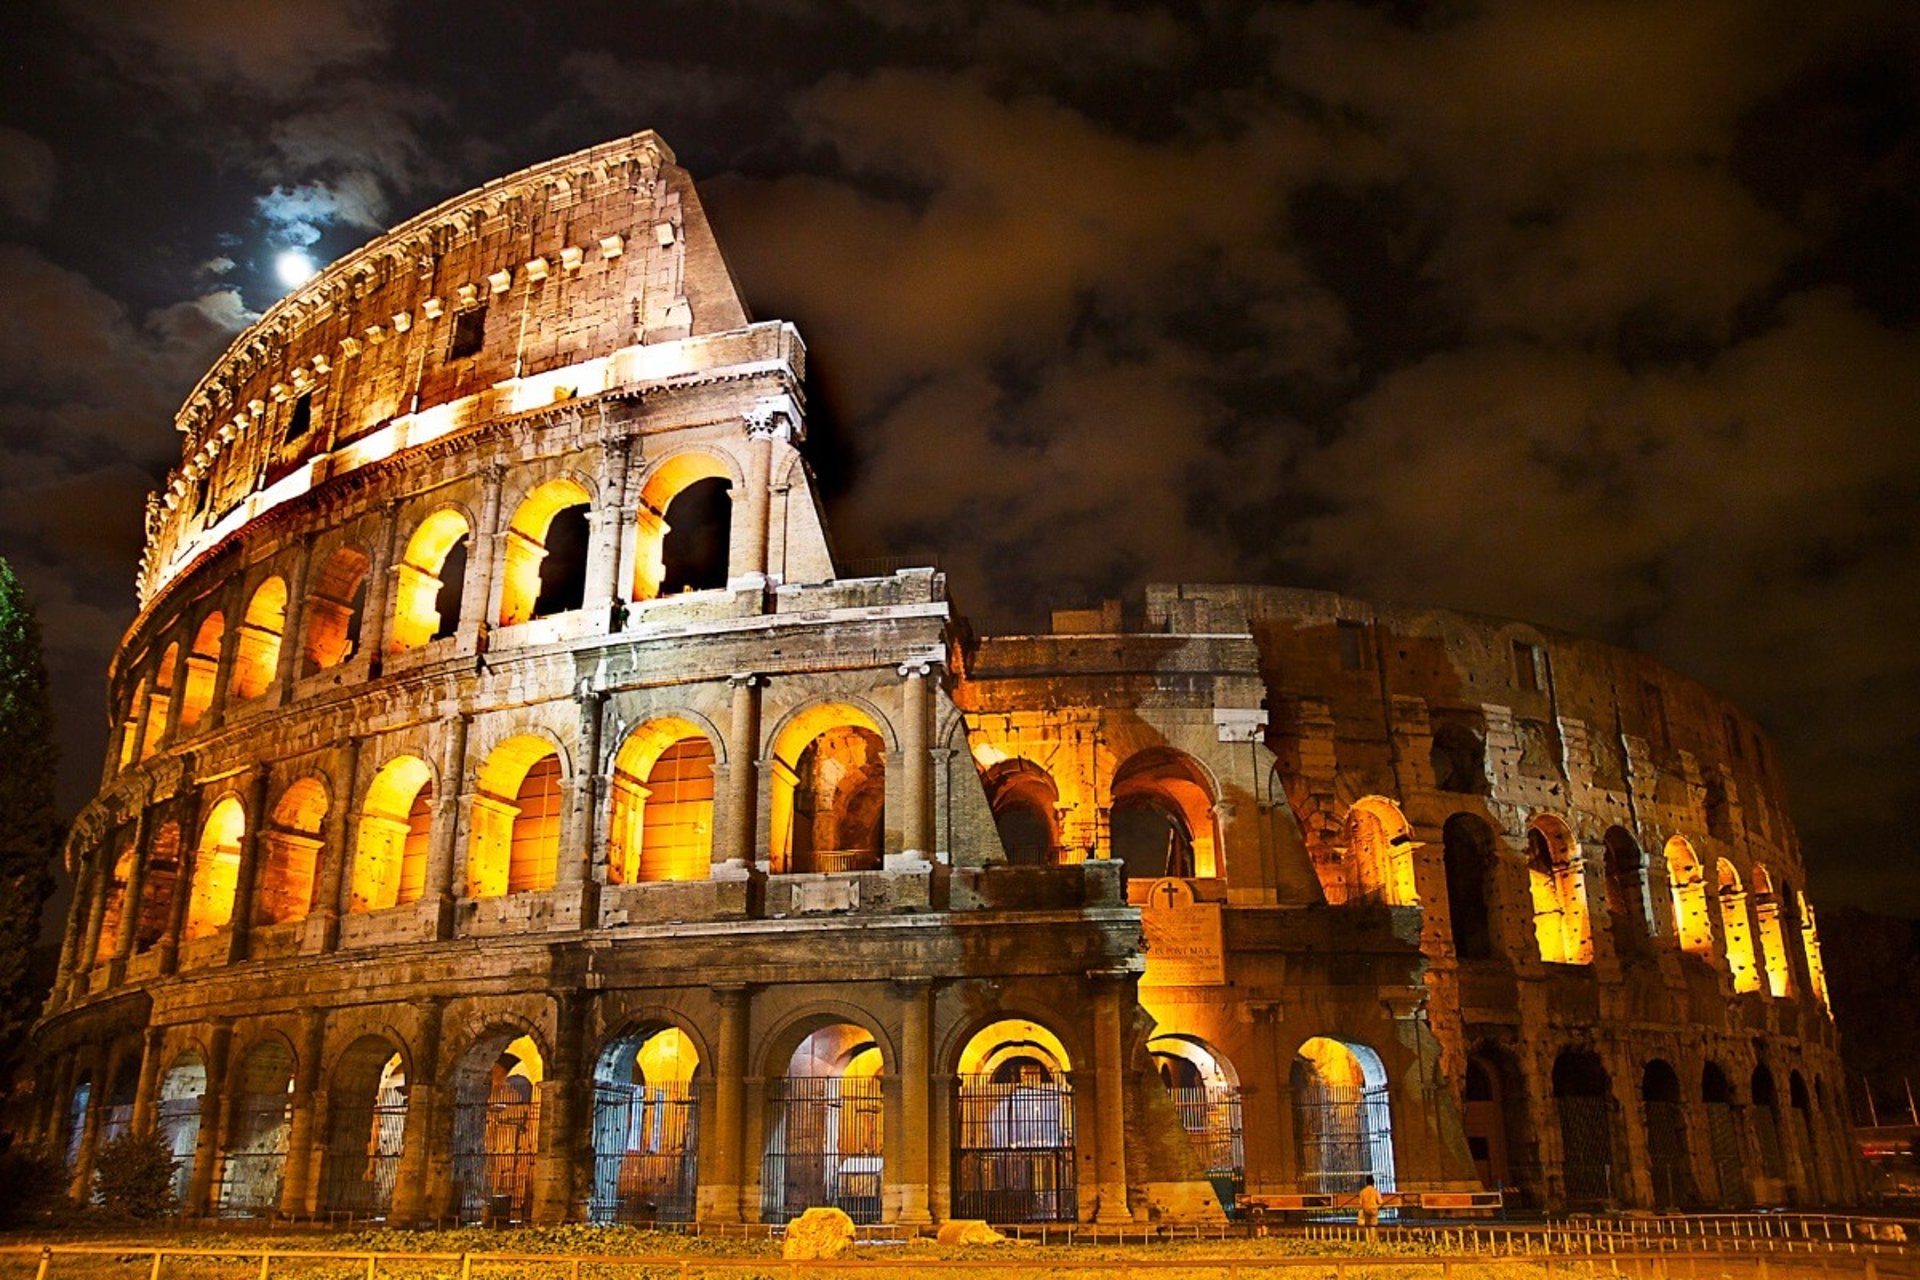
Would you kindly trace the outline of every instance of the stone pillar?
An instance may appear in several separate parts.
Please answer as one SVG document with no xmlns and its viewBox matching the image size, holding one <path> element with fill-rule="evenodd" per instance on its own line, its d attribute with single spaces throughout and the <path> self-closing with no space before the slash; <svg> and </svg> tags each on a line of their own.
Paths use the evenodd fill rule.
<svg viewBox="0 0 1920 1280">
<path fill-rule="evenodd" d="M 166 1030 L 158 1026 L 148 1026 L 142 1039 L 142 1054 L 137 1081 L 130 1128 L 134 1135 L 144 1137 L 151 1135 L 154 1128 L 158 1083 Z"/>
<path fill-rule="evenodd" d="M 748 416 L 746 423 L 748 442 L 744 500 L 747 504 L 747 521 L 741 546 L 733 556 L 737 571 L 729 576 L 736 578 L 755 576 L 764 582 L 767 567 L 771 493 L 771 467 L 774 439 L 785 435 L 788 428 L 784 412 L 757 412 Z"/>
<path fill-rule="evenodd" d="M 201 1098 L 200 1121 L 195 1148 L 193 1169 L 182 1214 L 187 1217 L 203 1217 L 208 1213 L 216 1163 L 221 1149 L 223 1120 L 227 1112 L 226 1100 L 233 1027 L 233 1018 L 223 1017 L 215 1021 L 209 1047 L 206 1089 Z"/>
<path fill-rule="evenodd" d="M 283 628 L 273 684 L 275 700 L 283 705 L 291 699 L 293 687 L 300 674 L 306 613 L 307 591 L 314 538 L 309 532 L 299 538 L 299 553 L 287 576 L 288 597 L 283 620 Z"/>
<path fill-rule="evenodd" d="M 312 1186 L 316 1094 L 320 1085 L 326 1026 L 326 1013 L 320 1009 L 311 1009 L 305 1014 L 301 1047 L 290 1103 L 288 1147 L 284 1162 L 279 1212 L 296 1218 L 310 1213 L 309 1197 Z"/>
<path fill-rule="evenodd" d="M 171 976 L 177 971 L 178 959 L 198 856 L 198 830 L 202 805 L 200 793 L 196 790 L 181 806 L 180 821 L 182 834 L 178 860 L 178 870 L 166 928 L 158 947 L 158 972 L 164 976 Z"/>
<path fill-rule="evenodd" d="M 127 882 L 123 891 L 120 922 L 110 969 L 109 985 L 117 985 L 124 981 L 126 970 L 135 949 L 148 856 L 144 805 L 135 814 L 132 826 L 131 859 Z"/>
<path fill-rule="evenodd" d="M 930 985 L 924 981 L 897 982 L 902 1026 L 899 1072 L 901 1083 L 901 1139 L 898 1145 L 900 1197 L 898 1222 L 904 1225 L 930 1224 L 930 1153 L 931 1131 L 929 1105 L 931 1063 Z"/>
<path fill-rule="evenodd" d="M 350 840 L 356 828 L 354 809 L 358 797 L 358 762 L 362 739 L 348 737 L 336 754 L 333 791 L 336 798 L 331 829 L 322 850 L 316 874 L 315 909 L 302 946 L 303 953 L 330 953 L 338 949 L 348 883 L 348 868 L 351 858 Z"/>
<path fill-rule="evenodd" d="M 1121 997 L 1126 975 L 1122 973 L 1094 974 L 1094 1046 L 1096 1090 L 1097 1211 L 1093 1220 L 1107 1225 L 1133 1221 L 1127 1197 L 1125 1097 Z"/>
<path fill-rule="evenodd" d="M 738 878 L 746 876 L 754 866 L 758 818 L 757 814 L 760 692 L 766 680 L 754 674 L 736 674 L 729 679 L 732 690 L 731 714 L 727 738 L 727 767 L 725 800 L 726 842 L 714 844 L 714 878 Z"/>
<path fill-rule="evenodd" d="M 90 988 L 90 978 L 97 961 L 106 910 L 111 894 L 113 865 L 116 860 L 114 842 L 111 835 L 93 851 L 97 861 L 89 878 L 91 882 L 86 929 L 72 974 L 77 994 L 85 994 Z"/>
<path fill-rule="evenodd" d="M 188 664 L 193 636 L 181 633 L 177 646 L 171 680 L 166 722 L 163 728 L 163 736 L 159 741 L 161 746 L 170 746 L 178 736 L 180 711 L 184 701 Z"/>
<path fill-rule="evenodd" d="M 591 872 L 595 845 L 601 773 L 600 759 L 603 715 L 606 696 L 603 691 L 583 687 L 578 697 L 580 716 L 576 773 L 573 782 L 556 877 L 559 886 L 577 886 L 594 881 Z"/>
<path fill-rule="evenodd" d="M 633 434 L 620 429 L 603 437 L 600 482 L 601 505 L 595 513 L 591 544 L 588 553 L 588 590 L 584 606 L 598 617 L 607 618 L 615 602 L 626 598 L 621 581 L 622 554 L 626 524 L 627 489 Z"/>
<path fill-rule="evenodd" d="M 381 669 L 389 626 L 392 570 L 398 529 L 395 502 L 390 501 L 381 505 L 379 522 L 370 551 L 359 637 L 359 650 L 368 655 L 368 676 L 377 675 Z"/>
<path fill-rule="evenodd" d="M 437 914 L 435 937 L 441 941 L 452 937 L 455 912 L 453 874 L 461 808 L 466 790 L 466 745 L 470 717 L 453 703 L 442 708 L 441 722 L 444 726 L 445 738 L 436 792 L 424 897 L 435 906 Z"/>
<path fill-rule="evenodd" d="M 420 1223 L 428 1218 L 450 1192 L 450 1182 L 444 1175 L 430 1188 L 430 1149 L 436 1127 L 439 1049 L 445 1001 L 435 996 L 418 1002 L 418 1030 L 412 1046 L 411 1073 L 407 1081 L 407 1101 L 402 1150 L 397 1166 L 389 1217 L 393 1224 Z"/>
<path fill-rule="evenodd" d="M 101 1115 L 105 1112 L 109 1083 L 107 1076 L 108 1059 L 105 1046 L 95 1046 L 89 1071 L 90 1089 L 87 1108 L 83 1121 L 82 1133 L 68 1191 L 70 1198 L 83 1205 L 90 1201 L 94 1163 L 97 1152 Z"/>
<path fill-rule="evenodd" d="M 704 1162 L 698 1192 L 698 1220 L 703 1223 L 734 1223 L 742 1220 L 743 1172 L 748 1038 L 752 999 L 747 987 L 733 986 L 714 989 L 721 1016 L 714 1068 L 714 1124 L 701 1141 L 712 1143 L 711 1157 Z"/>
<path fill-rule="evenodd" d="M 74 995 L 70 989 L 81 951 L 88 910 L 87 891 L 86 854 L 79 855 L 80 872 L 75 877 L 74 893 L 70 905 L 55 979 L 48 1002 L 48 1011 L 52 1012 L 63 1006 Z M 78 844 L 69 844 L 69 850 L 78 849 Z"/>
<path fill-rule="evenodd" d="M 268 771 L 263 765 L 256 769 L 248 787 L 246 822 L 238 869 L 230 927 L 229 963 L 240 963 L 248 958 L 251 932 L 254 920 L 256 891 L 264 849 L 261 833 L 267 821 Z"/>
<path fill-rule="evenodd" d="M 503 462 L 489 463 L 483 472 L 484 487 L 478 527 L 473 532 L 469 542 L 469 557 L 462 598 L 462 618 L 458 627 L 463 643 L 470 637 L 476 642 L 499 618 L 501 584 L 496 569 L 501 539 L 501 491 L 507 468 Z"/>
<path fill-rule="evenodd" d="M 219 727 L 222 722 L 229 699 L 231 681 L 240 631 L 244 621 L 244 600 L 222 611 L 225 620 L 209 703 L 196 727 L 203 734 Z"/>
<path fill-rule="evenodd" d="M 581 1049 L 587 1004 L 584 991 L 561 991 L 556 998 L 554 1056 L 540 1088 L 543 1093 L 540 1124 L 545 1131 L 536 1156 L 532 1218 L 535 1223 L 562 1223 L 573 1218 L 580 1151 L 583 1139 L 581 1094 L 584 1086 Z"/>
<path fill-rule="evenodd" d="M 933 664 L 925 661 L 911 661 L 898 668 L 902 678 L 902 721 L 903 807 L 901 860 L 912 864 L 930 860 L 933 843 L 932 785 L 930 743 L 931 706 L 928 679 Z"/>
</svg>

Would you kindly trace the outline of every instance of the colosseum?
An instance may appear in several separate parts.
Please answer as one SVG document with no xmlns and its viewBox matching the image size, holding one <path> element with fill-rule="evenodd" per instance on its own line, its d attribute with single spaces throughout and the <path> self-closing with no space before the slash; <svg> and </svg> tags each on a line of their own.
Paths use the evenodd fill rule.
<svg viewBox="0 0 1920 1280">
<path fill-rule="evenodd" d="M 186 1215 L 501 1221 L 775 1222 L 829 1204 L 866 1223 L 1190 1221 L 1250 1207 L 1339 1210 L 1368 1179 L 1416 1206 L 1645 1207 L 1838 1203 L 1858 1194 L 1814 916 L 1773 750 L 1738 707 L 1637 654 L 1526 624 L 1277 587 L 1152 585 L 1139 600 L 1055 613 L 1044 634 L 979 636 L 964 624 L 936 568 L 837 562 L 806 459 L 806 349 L 792 324 L 750 318 L 687 173 L 649 132 L 524 170 L 448 201 L 350 254 L 268 310 L 201 380 L 178 415 L 184 458 L 149 504 L 138 612 L 111 669 L 112 738 L 98 794 L 74 820 L 65 858 L 79 886 L 20 1124 L 85 1197 L 99 1152 L 128 1131 L 166 1143 Z"/>
</svg>

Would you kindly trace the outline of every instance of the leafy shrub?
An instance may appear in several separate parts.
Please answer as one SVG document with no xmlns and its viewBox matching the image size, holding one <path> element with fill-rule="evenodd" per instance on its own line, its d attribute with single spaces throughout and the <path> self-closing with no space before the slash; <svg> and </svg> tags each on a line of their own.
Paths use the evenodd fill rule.
<svg viewBox="0 0 1920 1280">
<path fill-rule="evenodd" d="M 95 1189 L 102 1207 L 108 1212 L 138 1219 L 150 1219 L 173 1212 L 175 1208 L 172 1195 L 173 1161 L 167 1148 L 157 1137 L 128 1134 L 113 1141 L 100 1150 L 94 1162 Z"/>
</svg>

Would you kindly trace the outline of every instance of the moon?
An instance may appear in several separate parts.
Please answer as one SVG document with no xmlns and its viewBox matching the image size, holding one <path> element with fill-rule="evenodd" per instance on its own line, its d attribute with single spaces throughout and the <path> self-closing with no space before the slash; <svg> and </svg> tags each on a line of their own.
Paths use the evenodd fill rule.
<svg viewBox="0 0 1920 1280">
<path fill-rule="evenodd" d="M 275 271 L 281 283 L 290 288 L 296 288 L 311 279 L 315 273 L 315 267 L 311 258 L 304 251 L 297 249 L 288 249 L 279 253 L 275 261 Z"/>
</svg>

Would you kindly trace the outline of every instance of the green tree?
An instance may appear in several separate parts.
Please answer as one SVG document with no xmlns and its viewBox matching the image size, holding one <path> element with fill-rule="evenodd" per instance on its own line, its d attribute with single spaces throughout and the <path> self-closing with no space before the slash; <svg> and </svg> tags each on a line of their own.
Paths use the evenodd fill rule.
<svg viewBox="0 0 1920 1280">
<path fill-rule="evenodd" d="M 43 659 L 40 627 L 24 589 L 10 563 L 0 557 L 0 1081 L 9 1080 L 44 992 L 36 991 L 31 969 L 42 907 L 53 885 L 49 866 L 59 837 L 54 792 L 56 760 L 47 673 Z"/>
</svg>

